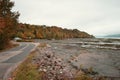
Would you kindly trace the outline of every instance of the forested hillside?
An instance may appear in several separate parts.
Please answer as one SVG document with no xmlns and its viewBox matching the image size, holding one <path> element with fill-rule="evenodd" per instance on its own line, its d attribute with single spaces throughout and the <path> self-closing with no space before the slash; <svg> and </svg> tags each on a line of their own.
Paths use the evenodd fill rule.
<svg viewBox="0 0 120 80">
<path fill-rule="evenodd" d="M 73 38 L 92 38 L 93 36 L 88 34 L 88 33 L 80 31 L 76 29 L 71 30 L 73 29 L 65 29 L 67 28 L 64 29 L 60 27 L 54 26 L 39 25 L 35 25 L 25 24 L 20 23 L 18 27 L 17 34 L 14 35 L 16 36 L 24 39 L 28 38 L 37 39 L 58 39 Z"/>
</svg>

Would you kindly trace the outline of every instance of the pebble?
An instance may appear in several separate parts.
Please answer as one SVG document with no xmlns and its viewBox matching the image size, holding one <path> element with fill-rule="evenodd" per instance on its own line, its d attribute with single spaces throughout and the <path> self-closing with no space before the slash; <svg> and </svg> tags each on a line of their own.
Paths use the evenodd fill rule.
<svg viewBox="0 0 120 80">
<path fill-rule="evenodd" d="M 62 60 L 60 57 L 56 56 L 54 52 L 53 53 L 51 47 L 46 47 L 44 48 L 38 48 L 39 50 L 38 49 L 39 52 L 37 56 L 35 56 L 37 57 L 33 59 L 35 64 L 39 65 L 38 71 L 41 72 L 39 71 L 44 71 L 45 72 L 48 79 L 49 80 L 59 80 L 63 79 L 67 77 L 68 79 L 68 77 L 72 77 L 72 75 L 70 71 L 71 70 L 66 70 L 68 69 L 66 65 Z M 56 47 L 55 47 L 56 49 L 58 48 Z M 65 75 L 66 74 L 68 75 Z"/>
</svg>

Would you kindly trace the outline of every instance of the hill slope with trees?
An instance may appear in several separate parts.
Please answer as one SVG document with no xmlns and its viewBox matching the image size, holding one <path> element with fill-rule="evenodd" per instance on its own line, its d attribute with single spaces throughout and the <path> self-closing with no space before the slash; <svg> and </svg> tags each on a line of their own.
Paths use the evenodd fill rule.
<svg viewBox="0 0 120 80">
<path fill-rule="evenodd" d="M 25 24 L 20 23 L 18 28 L 17 33 L 15 36 L 25 39 L 27 38 L 38 39 L 60 39 L 75 38 L 93 38 L 94 36 L 88 34 L 88 33 L 81 31 L 80 31 L 76 29 L 68 29 L 64 28 L 64 29 L 60 27 L 54 26 L 39 25 L 35 25 Z"/>
</svg>

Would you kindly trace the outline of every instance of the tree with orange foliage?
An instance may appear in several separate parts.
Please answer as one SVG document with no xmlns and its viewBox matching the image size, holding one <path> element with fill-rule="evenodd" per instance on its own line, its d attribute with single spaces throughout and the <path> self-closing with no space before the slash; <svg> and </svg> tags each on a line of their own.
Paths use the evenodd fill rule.
<svg viewBox="0 0 120 80">
<path fill-rule="evenodd" d="M 13 6 L 14 6 L 14 2 L 13 2 L 9 0 L 0 0 L 0 49 L 2 49 L 6 47 L 8 45 L 11 38 L 15 32 L 17 24 L 18 24 L 18 20 L 19 14 L 18 12 L 13 12 L 11 11 Z"/>
</svg>

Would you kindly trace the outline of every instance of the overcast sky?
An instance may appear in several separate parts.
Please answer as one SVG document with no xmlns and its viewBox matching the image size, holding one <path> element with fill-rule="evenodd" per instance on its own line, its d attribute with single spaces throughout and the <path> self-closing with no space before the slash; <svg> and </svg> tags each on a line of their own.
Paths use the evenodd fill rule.
<svg viewBox="0 0 120 80">
<path fill-rule="evenodd" d="M 41 25 L 47 25 L 51 26 L 53 25 L 65 28 L 69 28 L 72 29 L 76 28 L 82 31 L 85 31 L 91 34 L 96 35 L 103 35 L 107 34 L 120 33 L 120 0 L 11 0 L 15 2 L 15 8 L 14 6 L 13 10 L 17 11 L 21 14 L 19 18 L 19 21 L 23 23 L 27 23 Z"/>
</svg>

